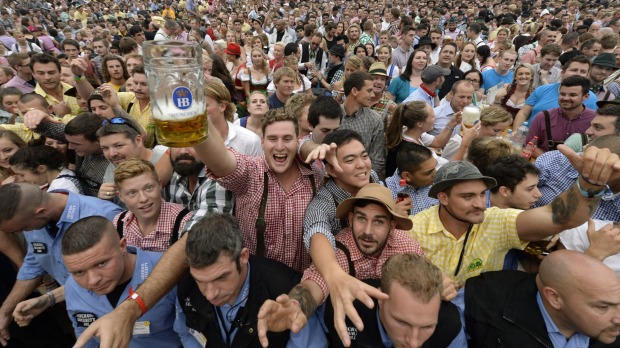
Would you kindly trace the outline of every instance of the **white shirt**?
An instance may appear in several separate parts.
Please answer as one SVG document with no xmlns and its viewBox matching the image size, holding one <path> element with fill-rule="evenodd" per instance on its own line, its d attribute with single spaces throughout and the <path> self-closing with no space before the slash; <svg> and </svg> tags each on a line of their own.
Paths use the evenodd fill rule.
<svg viewBox="0 0 620 348">
<path fill-rule="evenodd" d="M 224 146 L 233 148 L 241 153 L 251 156 L 259 156 L 263 155 L 263 150 L 261 144 L 261 139 L 254 132 L 228 121 L 228 134 Z"/>
<path fill-rule="evenodd" d="M 582 252 L 589 248 L 590 242 L 587 231 L 588 227 L 588 222 L 574 228 L 566 230 L 560 233 L 560 240 L 565 247 L 570 250 L 574 250 Z M 605 264 L 609 267 L 620 277 L 620 253 L 606 258 L 603 262 Z M 610 221 L 594 219 L 594 229 L 597 231 L 606 225 L 614 223 Z"/>
</svg>

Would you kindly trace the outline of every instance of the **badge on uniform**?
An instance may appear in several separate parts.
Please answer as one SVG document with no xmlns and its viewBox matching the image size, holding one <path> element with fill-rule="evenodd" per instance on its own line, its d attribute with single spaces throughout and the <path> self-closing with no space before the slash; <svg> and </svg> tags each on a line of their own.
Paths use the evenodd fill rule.
<svg viewBox="0 0 620 348">
<path fill-rule="evenodd" d="M 48 253 L 48 249 L 46 244 L 41 242 L 31 242 L 33 249 L 33 253 L 36 254 L 46 254 Z"/>
<path fill-rule="evenodd" d="M 140 322 L 136 322 L 134 325 L 133 330 L 133 335 L 149 335 L 150 333 L 150 321 L 144 321 Z"/>
<path fill-rule="evenodd" d="M 79 327 L 85 328 L 89 327 L 92 323 L 98 319 L 96 315 L 92 313 L 78 312 L 79 313 L 74 313 L 73 316 L 76 322 L 76 326 Z"/>
<path fill-rule="evenodd" d="M 207 340 L 205 336 L 200 332 L 193 329 L 189 328 L 189 333 L 197 340 L 200 345 L 204 348 L 206 347 Z"/>
</svg>

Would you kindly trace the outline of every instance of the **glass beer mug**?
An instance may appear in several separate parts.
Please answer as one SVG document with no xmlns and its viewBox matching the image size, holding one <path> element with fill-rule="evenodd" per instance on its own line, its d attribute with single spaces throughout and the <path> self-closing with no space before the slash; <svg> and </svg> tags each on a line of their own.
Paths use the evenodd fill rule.
<svg viewBox="0 0 620 348">
<path fill-rule="evenodd" d="M 152 115 L 155 123 L 157 140 L 159 144 L 171 147 L 187 147 L 204 141 L 208 135 L 205 96 L 203 85 L 202 48 L 196 43 L 188 43 L 176 41 L 148 41 L 143 44 L 144 65 L 150 90 Z"/>
</svg>

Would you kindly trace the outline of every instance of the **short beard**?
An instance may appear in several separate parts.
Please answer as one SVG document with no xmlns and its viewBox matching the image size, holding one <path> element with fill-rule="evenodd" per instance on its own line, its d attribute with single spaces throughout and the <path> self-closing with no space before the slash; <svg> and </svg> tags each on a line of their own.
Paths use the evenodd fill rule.
<svg viewBox="0 0 620 348">
<path fill-rule="evenodd" d="M 175 172 L 181 176 L 185 176 L 198 175 L 202 170 L 205 167 L 203 163 L 197 161 L 192 157 L 181 155 L 173 161 L 173 168 Z M 179 160 L 192 160 L 192 163 L 187 164 L 185 163 L 180 163 Z"/>
</svg>

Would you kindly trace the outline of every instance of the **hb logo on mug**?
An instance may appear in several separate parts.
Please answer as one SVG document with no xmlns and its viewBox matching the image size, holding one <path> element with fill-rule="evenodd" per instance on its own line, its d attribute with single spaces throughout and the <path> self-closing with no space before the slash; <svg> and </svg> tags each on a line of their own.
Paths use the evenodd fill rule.
<svg viewBox="0 0 620 348">
<path fill-rule="evenodd" d="M 191 91 L 186 87 L 182 86 L 174 89 L 172 97 L 174 105 L 179 109 L 184 110 L 188 109 L 192 104 L 193 99 Z"/>
</svg>

